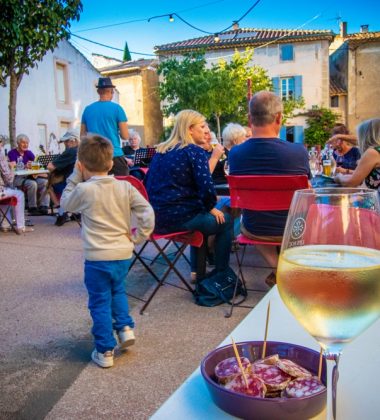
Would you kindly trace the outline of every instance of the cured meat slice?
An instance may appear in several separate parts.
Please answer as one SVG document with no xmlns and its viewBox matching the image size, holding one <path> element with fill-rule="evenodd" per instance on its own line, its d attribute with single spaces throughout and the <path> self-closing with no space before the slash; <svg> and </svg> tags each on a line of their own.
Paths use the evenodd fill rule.
<svg viewBox="0 0 380 420">
<path fill-rule="evenodd" d="M 309 396 L 319 392 L 326 388 L 324 384 L 316 376 L 307 377 L 297 378 L 291 381 L 287 386 L 283 393 L 285 397 L 292 398 L 299 398 Z"/>
<path fill-rule="evenodd" d="M 279 368 L 275 365 L 269 365 L 262 362 L 264 361 L 255 362 L 252 366 L 252 372 L 263 380 L 267 388 L 268 392 L 280 391 L 286 388 L 287 384 L 292 380 L 291 376 L 286 373 Z"/>
<path fill-rule="evenodd" d="M 229 382 L 225 386 L 225 388 L 231 391 L 238 393 L 245 394 L 250 396 L 264 398 L 265 394 L 267 390 L 263 380 L 251 373 L 246 374 L 248 384 L 248 388 L 247 388 L 244 380 L 241 374 L 237 375 Z"/>
<path fill-rule="evenodd" d="M 263 359 L 257 361 L 268 365 L 274 365 L 278 362 L 279 358 L 279 355 L 277 354 L 272 355 L 268 356 Z"/>
<path fill-rule="evenodd" d="M 292 361 L 287 359 L 279 359 L 276 365 L 283 371 L 289 375 L 293 377 L 309 377 L 313 375 L 306 369 Z"/>
<path fill-rule="evenodd" d="M 237 374 L 241 373 L 236 357 L 230 357 L 218 363 L 215 368 L 215 375 L 219 383 L 224 384 L 234 378 Z M 247 374 L 250 370 L 251 366 L 249 359 L 245 357 L 241 357 L 241 361 L 243 368 Z"/>
</svg>

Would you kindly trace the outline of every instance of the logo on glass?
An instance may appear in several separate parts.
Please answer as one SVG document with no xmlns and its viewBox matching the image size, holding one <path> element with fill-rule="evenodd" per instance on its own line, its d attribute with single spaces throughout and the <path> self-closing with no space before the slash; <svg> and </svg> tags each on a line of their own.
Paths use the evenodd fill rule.
<svg viewBox="0 0 380 420">
<path fill-rule="evenodd" d="M 294 222 L 291 233 L 291 238 L 295 240 L 297 240 L 302 237 L 306 227 L 306 223 L 304 219 L 302 217 L 298 217 Z"/>
</svg>

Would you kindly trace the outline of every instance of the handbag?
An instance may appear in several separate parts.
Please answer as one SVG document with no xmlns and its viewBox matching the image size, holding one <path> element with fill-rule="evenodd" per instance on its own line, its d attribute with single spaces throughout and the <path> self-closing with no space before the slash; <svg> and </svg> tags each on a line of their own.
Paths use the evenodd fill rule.
<svg viewBox="0 0 380 420">
<path fill-rule="evenodd" d="M 238 282 L 236 292 L 236 296 L 239 295 L 246 296 L 247 292 L 244 287 L 240 279 L 230 267 L 226 269 L 218 272 L 215 269 L 209 273 L 206 277 L 196 284 L 195 293 L 195 303 L 201 306 L 213 307 L 225 303 L 232 304 L 231 300 L 233 298 L 236 282 Z"/>
</svg>

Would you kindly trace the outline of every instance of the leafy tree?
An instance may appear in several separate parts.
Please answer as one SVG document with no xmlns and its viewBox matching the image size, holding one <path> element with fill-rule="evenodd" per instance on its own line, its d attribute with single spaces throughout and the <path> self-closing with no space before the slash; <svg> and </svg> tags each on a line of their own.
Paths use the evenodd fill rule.
<svg viewBox="0 0 380 420">
<path fill-rule="evenodd" d="M 331 137 L 331 132 L 332 128 L 336 125 L 338 118 L 336 114 L 329 109 L 321 107 L 317 107 L 307 111 L 304 115 L 308 116 L 306 120 L 308 126 L 305 130 L 305 140 L 308 145 L 311 146 L 321 145 L 323 147 L 328 139 Z"/>
<path fill-rule="evenodd" d="M 246 125 L 248 121 L 247 92 L 247 80 L 251 80 L 252 95 L 261 90 L 270 90 L 272 86 L 271 80 L 264 69 L 256 65 L 251 67 L 250 63 L 254 51 L 248 49 L 243 53 L 236 52 L 229 63 L 223 59 L 207 68 L 204 53 L 187 53 L 181 61 L 175 58 L 171 58 L 161 63 L 157 71 L 164 78 L 159 87 L 160 98 L 164 101 L 163 112 L 165 116 L 176 113 L 183 109 L 190 108 L 201 112 L 217 130 L 220 138 L 220 128 L 226 123 L 233 121 Z M 287 116 L 291 116 L 293 109 L 303 107 L 303 99 L 296 101 L 291 101 L 285 104 Z"/>
<path fill-rule="evenodd" d="M 128 44 L 126 41 L 125 44 L 123 56 L 123 61 L 130 61 L 132 60 L 128 45 Z"/>
<path fill-rule="evenodd" d="M 2 2 L 0 22 L 1 29 L 0 34 L 0 43 L 1 47 L 0 58 L 0 86 L 6 86 L 8 77 L 10 86 L 9 107 L 9 134 L 11 145 L 15 146 L 17 90 L 22 80 L 24 74 L 29 74 L 30 69 L 36 66 L 38 62 L 42 60 L 48 50 L 53 51 L 60 40 L 68 38 L 71 19 L 78 19 L 82 8 L 81 0 L 8 0 Z"/>
</svg>

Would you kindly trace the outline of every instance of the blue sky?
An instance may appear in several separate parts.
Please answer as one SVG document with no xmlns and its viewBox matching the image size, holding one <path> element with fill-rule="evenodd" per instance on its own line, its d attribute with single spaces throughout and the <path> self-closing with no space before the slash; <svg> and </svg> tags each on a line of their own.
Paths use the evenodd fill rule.
<svg viewBox="0 0 380 420">
<path fill-rule="evenodd" d="M 227 27 L 244 15 L 257 0 L 194 0 L 187 1 L 179 0 L 166 1 L 162 0 L 147 0 L 128 2 L 124 0 L 82 0 L 83 10 L 80 21 L 72 24 L 71 31 L 79 36 L 120 49 L 124 48 L 126 40 L 130 50 L 144 55 L 132 54 L 132 59 L 147 57 L 155 51 L 153 46 L 203 36 L 205 34 L 187 25 L 177 18 L 171 24 L 167 17 L 155 18 L 148 22 L 148 18 L 169 13 L 175 13 L 192 25 L 204 31 L 213 33 L 218 32 Z M 371 31 L 380 31 L 380 0 L 364 0 L 360 1 L 348 0 L 259 0 L 256 6 L 239 23 L 240 27 L 291 29 L 330 29 L 337 33 L 339 29 L 339 19 L 348 22 L 348 33 L 359 32 L 361 24 L 368 24 Z M 122 52 L 95 45 L 75 37 L 71 37 L 73 44 L 88 57 L 93 53 L 101 54 L 121 59 Z M 106 25 L 115 25 L 106 28 L 92 29 Z"/>
</svg>

